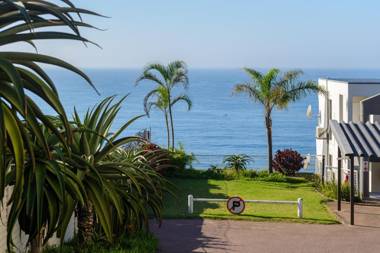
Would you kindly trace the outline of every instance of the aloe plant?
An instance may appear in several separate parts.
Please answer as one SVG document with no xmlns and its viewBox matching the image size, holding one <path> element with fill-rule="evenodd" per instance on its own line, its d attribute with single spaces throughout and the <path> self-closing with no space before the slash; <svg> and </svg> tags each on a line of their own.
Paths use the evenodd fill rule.
<svg viewBox="0 0 380 253">
<path fill-rule="evenodd" d="M 171 166 L 170 162 L 167 158 L 166 150 L 155 151 L 154 154 L 150 152 L 146 152 L 145 148 L 139 149 L 131 149 L 119 148 L 111 153 L 108 158 L 109 161 L 120 166 L 126 172 L 121 176 L 113 176 L 109 179 L 118 187 L 121 197 L 124 210 L 124 220 L 113 219 L 113 235 L 122 236 L 126 233 L 135 232 L 141 229 L 149 230 L 149 226 L 148 221 L 152 212 L 154 216 L 161 224 L 161 213 L 163 206 L 164 193 L 168 192 L 171 193 L 170 188 L 170 184 L 157 172 L 163 169 Z M 116 214 L 116 209 L 112 211 Z M 133 181 L 136 183 L 131 183 Z"/>
<path fill-rule="evenodd" d="M 41 63 L 48 64 L 64 68 L 79 74 L 92 85 L 90 79 L 81 71 L 68 63 L 53 57 L 36 53 L 22 52 L 13 52 L 1 51 L 0 56 L 0 149 L 0 200 L 4 196 L 6 165 L 6 150 L 10 151 L 15 165 L 16 177 L 12 199 L 21 201 L 18 197 L 21 192 L 23 181 L 22 175 L 26 156 L 25 151 L 30 144 L 26 137 L 26 131 L 21 121 L 26 120 L 26 125 L 31 126 L 30 131 L 43 145 L 45 152 L 50 153 L 37 122 L 42 122 L 58 136 L 62 142 L 66 142 L 68 137 L 70 138 L 70 131 L 67 131 L 68 136 L 62 136 L 43 114 L 37 105 L 26 95 L 26 91 L 32 92 L 54 109 L 64 123 L 65 128 L 69 130 L 69 124 L 64 110 L 59 98 L 57 90 L 53 82 L 48 75 L 39 65 Z M 0 2 L 0 46 L 8 45 L 19 42 L 24 42 L 36 47 L 33 41 L 38 40 L 67 39 L 88 42 L 80 33 L 78 27 L 81 26 L 92 27 L 81 21 L 75 21 L 72 14 L 77 15 L 81 13 L 96 15 L 98 14 L 86 10 L 77 8 L 69 1 L 64 1 L 64 6 L 57 5 L 52 1 L 35 1 L 27 0 L 21 1 L 8 0 Z M 57 25 L 70 28 L 72 32 L 63 32 L 54 29 Z M 29 152 L 29 156 L 33 156 L 33 152 Z"/>
<path fill-rule="evenodd" d="M 131 143 L 145 143 L 142 138 L 135 136 L 121 137 L 125 130 L 135 121 L 145 115 L 135 116 L 115 131 L 111 133 L 112 125 L 117 116 L 125 97 L 116 102 L 114 97 L 108 97 L 86 113 L 83 120 L 75 110 L 73 122 L 73 142 L 71 146 L 71 157 L 67 159 L 67 163 L 71 164 L 74 173 L 78 174 L 86 192 L 86 197 L 84 205 L 78 205 L 78 235 L 80 240 L 85 243 L 89 243 L 93 238 L 95 230 L 95 217 L 98 222 L 102 232 L 107 240 L 112 242 L 115 232 L 129 224 L 140 228 L 142 223 L 146 225 L 148 220 L 147 207 L 151 208 L 158 218 L 162 204 L 163 179 L 151 168 L 150 163 L 142 154 L 132 153 L 117 157 L 117 151 L 120 155 L 120 148 Z"/>
<path fill-rule="evenodd" d="M 43 143 L 39 142 L 38 138 L 28 133 L 29 142 L 34 156 L 26 156 L 23 173 L 23 184 L 20 193 L 16 195 L 21 201 L 12 200 L 12 203 L 7 223 L 7 235 L 8 249 L 12 248 L 12 231 L 17 223 L 20 227 L 28 236 L 28 244 L 31 244 L 31 252 L 40 252 L 43 244 L 57 231 L 59 235 L 64 235 L 73 212 L 72 211 L 76 203 L 83 203 L 86 196 L 83 184 L 67 165 L 64 161 L 64 157 L 67 151 L 60 142 L 56 135 L 47 127 L 40 125 L 41 130 L 49 148 L 49 154 L 44 151 Z M 6 179 L 6 184 L 10 186 L 14 186 L 17 178 L 17 172 L 11 169 L 7 174 Z"/>
<path fill-rule="evenodd" d="M 37 53 L 36 40 L 73 40 L 92 43 L 81 35 L 79 27 L 93 28 L 92 26 L 82 21 L 81 14 L 98 15 L 97 13 L 75 7 L 70 0 L 59 1 L 11 0 L 0 0 L 0 46 L 6 46 L 22 42 L 29 44 L 32 48 L 32 52 L 9 51 L 1 50 L 0 55 L 0 196 L 0 201 L 3 200 L 5 187 L 10 184 L 13 188 L 11 199 L 7 204 L 12 205 L 10 216 L 11 222 L 7 225 L 8 233 L 8 248 L 12 246 L 11 235 L 17 218 L 21 219 L 21 215 L 34 215 L 35 226 L 30 227 L 20 226 L 29 232 L 29 243 L 40 234 L 42 227 L 46 225 L 44 214 L 49 213 L 51 224 L 47 226 L 48 235 L 57 229 L 56 218 L 54 214 L 60 216 L 60 212 L 53 212 L 49 209 L 43 209 L 51 201 L 53 207 L 56 203 L 51 196 L 34 195 L 30 192 L 39 192 L 44 189 L 47 178 L 53 177 L 60 178 L 66 173 L 61 164 L 56 162 L 55 152 L 49 144 L 51 138 L 57 139 L 62 146 L 67 149 L 72 137 L 70 126 L 64 109 L 60 101 L 57 90 L 53 81 L 39 64 L 46 64 L 64 68 L 81 76 L 92 86 L 91 80 L 79 69 L 68 63 L 52 56 Z M 39 107 L 28 94 L 32 93 L 53 109 L 63 123 L 63 128 L 58 129 L 51 119 L 45 115 Z M 54 198 L 63 202 L 67 201 L 61 196 L 67 196 L 66 190 L 58 192 Z M 66 178 L 59 181 L 63 190 L 69 188 L 66 183 L 71 184 Z M 37 241 L 37 247 L 32 247 L 32 251 L 38 252 L 42 249 Z M 59 219 L 59 223 L 64 229 L 64 223 Z M 55 174 L 48 171 L 56 168 Z M 68 31 L 64 32 L 62 28 L 67 27 Z M 43 131 L 49 131 L 48 135 Z"/>
</svg>

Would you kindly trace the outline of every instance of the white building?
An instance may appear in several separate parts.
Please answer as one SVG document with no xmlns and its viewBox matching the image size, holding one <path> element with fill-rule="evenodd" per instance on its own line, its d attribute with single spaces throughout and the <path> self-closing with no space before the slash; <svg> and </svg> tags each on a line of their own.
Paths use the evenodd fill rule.
<svg viewBox="0 0 380 253">
<path fill-rule="evenodd" d="M 329 120 L 336 120 L 339 122 L 346 122 L 373 121 L 380 117 L 380 93 L 380 80 L 373 79 L 369 80 L 365 79 L 319 79 L 319 85 L 325 88 L 327 95 L 320 94 L 318 98 L 319 102 L 319 116 L 318 125 L 316 129 L 316 145 L 317 165 L 318 173 L 324 176 L 324 180 L 337 180 L 338 147 L 336 142 L 329 130 Z M 355 160 L 355 184 L 360 197 L 365 198 L 372 194 L 374 195 L 380 192 L 380 163 L 377 162 L 365 163 L 362 158 Z M 349 177 L 348 162 L 343 160 L 342 165 L 343 171 L 342 175 L 343 179 Z M 325 170 L 321 170 L 324 166 Z"/>
</svg>

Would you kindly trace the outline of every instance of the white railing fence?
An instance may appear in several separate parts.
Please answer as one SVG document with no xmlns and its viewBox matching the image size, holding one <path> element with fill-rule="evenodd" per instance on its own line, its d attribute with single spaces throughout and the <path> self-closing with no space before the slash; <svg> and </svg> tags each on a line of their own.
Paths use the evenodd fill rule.
<svg viewBox="0 0 380 253">
<path fill-rule="evenodd" d="M 299 218 L 303 218 L 303 199 L 299 197 L 296 201 L 280 200 L 244 200 L 245 203 L 251 203 L 272 204 L 285 204 L 296 205 L 297 207 L 297 217 Z M 222 199 L 202 198 L 194 198 L 192 194 L 188 195 L 188 212 L 189 214 L 193 214 L 194 210 L 194 202 L 226 202 L 229 200 L 227 199 Z"/>
</svg>

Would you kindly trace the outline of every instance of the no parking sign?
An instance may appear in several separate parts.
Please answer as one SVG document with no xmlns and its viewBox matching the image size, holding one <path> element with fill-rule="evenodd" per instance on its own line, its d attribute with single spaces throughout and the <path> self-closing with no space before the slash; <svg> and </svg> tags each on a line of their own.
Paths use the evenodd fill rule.
<svg viewBox="0 0 380 253">
<path fill-rule="evenodd" d="M 243 199 L 239 197 L 232 197 L 228 199 L 227 204 L 227 209 L 233 214 L 239 214 L 243 213 L 243 212 L 245 208 L 245 203 Z"/>
</svg>

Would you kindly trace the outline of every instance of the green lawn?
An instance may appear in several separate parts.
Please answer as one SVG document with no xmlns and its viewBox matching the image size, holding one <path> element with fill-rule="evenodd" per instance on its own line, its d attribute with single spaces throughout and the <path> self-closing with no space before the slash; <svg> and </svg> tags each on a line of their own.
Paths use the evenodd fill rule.
<svg viewBox="0 0 380 253">
<path fill-rule="evenodd" d="M 266 182 L 246 179 L 226 181 L 222 180 L 192 179 L 172 179 L 171 181 L 175 186 L 175 190 L 176 198 L 171 196 L 167 196 L 165 201 L 164 218 L 189 218 L 196 217 L 222 219 L 235 219 L 265 221 L 287 221 L 309 223 L 315 223 L 332 224 L 337 222 L 334 216 L 327 209 L 325 204 L 326 198 L 316 191 L 309 182 L 295 182 L 291 183 L 275 182 Z M 301 197 L 304 202 L 304 219 L 297 219 L 297 209 L 296 205 L 286 205 L 264 204 L 248 203 L 243 214 L 239 215 L 231 215 L 226 209 L 226 203 L 221 203 L 195 202 L 193 215 L 187 214 L 187 195 L 192 193 L 194 197 L 217 198 L 227 198 L 230 196 L 239 196 L 245 199 L 280 200 L 296 200 Z"/>
</svg>

